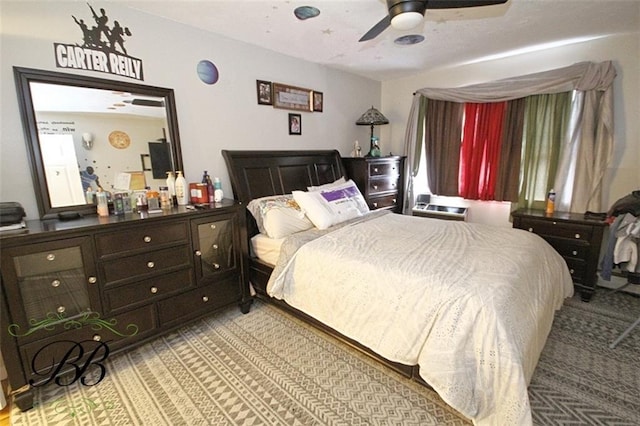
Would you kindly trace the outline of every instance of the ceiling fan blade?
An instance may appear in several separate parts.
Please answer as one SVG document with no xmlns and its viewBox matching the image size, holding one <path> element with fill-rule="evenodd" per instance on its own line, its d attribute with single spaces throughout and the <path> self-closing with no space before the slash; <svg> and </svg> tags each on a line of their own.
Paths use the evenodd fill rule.
<svg viewBox="0 0 640 426">
<path fill-rule="evenodd" d="M 473 7 L 486 6 L 506 3 L 509 0 L 426 0 L 425 3 L 427 9 L 439 9 L 462 8 Z"/>
<path fill-rule="evenodd" d="M 388 15 L 380 21 L 375 25 L 365 34 L 359 39 L 359 42 L 367 41 L 372 39 L 376 37 L 381 33 L 388 27 L 390 26 L 391 20 L 390 16 Z"/>
<path fill-rule="evenodd" d="M 143 106 L 154 107 L 164 107 L 164 102 L 162 101 L 153 100 L 145 99 L 132 99 L 134 100 L 130 103 L 133 105 Z"/>
</svg>

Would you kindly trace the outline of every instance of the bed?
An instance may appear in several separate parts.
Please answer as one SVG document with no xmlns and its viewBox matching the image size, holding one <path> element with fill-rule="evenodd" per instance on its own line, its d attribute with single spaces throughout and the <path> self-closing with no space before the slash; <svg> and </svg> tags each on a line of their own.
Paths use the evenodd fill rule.
<svg viewBox="0 0 640 426">
<path fill-rule="evenodd" d="M 322 229 L 313 227 L 275 239 L 275 250 L 280 253 L 267 262 L 251 256 L 247 248 L 251 283 L 258 297 L 275 304 L 368 354 L 405 375 L 431 387 L 451 406 L 478 425 L 532 424 L 527 388 L 552 324 L 555 312 L 574 291 L 567 266 L 561 257 L 540 237 L 522 230 L 394 214 L 387 211 L 373 211 L 348 218 Z M 308 193 L 307 188 L 330 184 L 346 176 L 338 151 L 228 151 L 223 152 L 229 173 L 235 198 L 245 204 L 268 196 Z M 247 239 L 258 235 L 263 226 L 247 211 Z"/>
</svg>

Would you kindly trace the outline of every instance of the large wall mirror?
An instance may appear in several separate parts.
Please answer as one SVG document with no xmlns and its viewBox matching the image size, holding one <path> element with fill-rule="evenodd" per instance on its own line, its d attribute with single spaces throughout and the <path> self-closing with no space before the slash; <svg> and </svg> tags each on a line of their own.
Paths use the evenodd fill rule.
<svg viewBox="0 0 640 426">
<path fill-rule="evenodd" d="M 99 187 L 111 194 L 120 191 L 144 189 L 146 185 L 155 189 L 165 184 L 168 171 L 174 171 L 183 169 L 175 102 L 173 90 L 137 84 L 41 70 L 13 67 L 20 106 L 30 158 L 37 201 L 41 219 L 52 218 L 63 212 L 76 212 L 80 214 L 95 214 L 96 206 L 92 204 L 90 194 Z"/>
</svg>

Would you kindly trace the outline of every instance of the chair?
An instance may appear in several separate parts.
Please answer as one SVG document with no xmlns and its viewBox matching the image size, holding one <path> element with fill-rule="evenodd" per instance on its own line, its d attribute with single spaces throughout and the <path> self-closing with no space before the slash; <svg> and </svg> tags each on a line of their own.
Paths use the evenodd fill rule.
<svg viewBox="0 0 640 426">
<path fill-rule="evenodd" d="M 640 316 L 636 321 L 629 326 L 626 330 L 622 332 L 618 338 L 608 346 L 613 349 L 628 335 L 629 335 L 632 330 L 640 324 Z M 612 291 L 611 295 L 612 294 L 625 288 L 632 284 L 640 284 L 640 273 L 629 273 L 627 279 L 628 277 L 627 283 L 619 287 Z"/>
</svg>

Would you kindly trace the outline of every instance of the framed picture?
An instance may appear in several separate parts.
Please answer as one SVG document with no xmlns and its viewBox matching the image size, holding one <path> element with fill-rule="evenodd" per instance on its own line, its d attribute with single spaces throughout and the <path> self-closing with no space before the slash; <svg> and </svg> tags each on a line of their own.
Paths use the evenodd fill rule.
<svg viewBox="0 0 640 426">
<path fill-rule="evenodd" d="M 292 135 L 301 135 L 301 114 L 290 113 L 288 116 L 289 130 L 289 134 Z"/>
<path fill-rule="evenodd" d="M 313 90 L 291 86 L 273 82 L 272 84 L 273 100 L 273 106 L 276 108 L 311 112 L 312 110 L 311 98 Z"/>
<path fill-rule="evenodd" d="M 271 82 L 267 81 L 258 80 L 256 81 L 257 89 L 257 98 L 258 104 L 265 105 L 273 105 L 272 92 L 272 87 Z"/>
<path fill-rule="evenodd" d="M 321 92 L 313 91 L 313 111 L 316 112 L 322 112 L 323 110 L 323 93 Z"/>
</svg>

